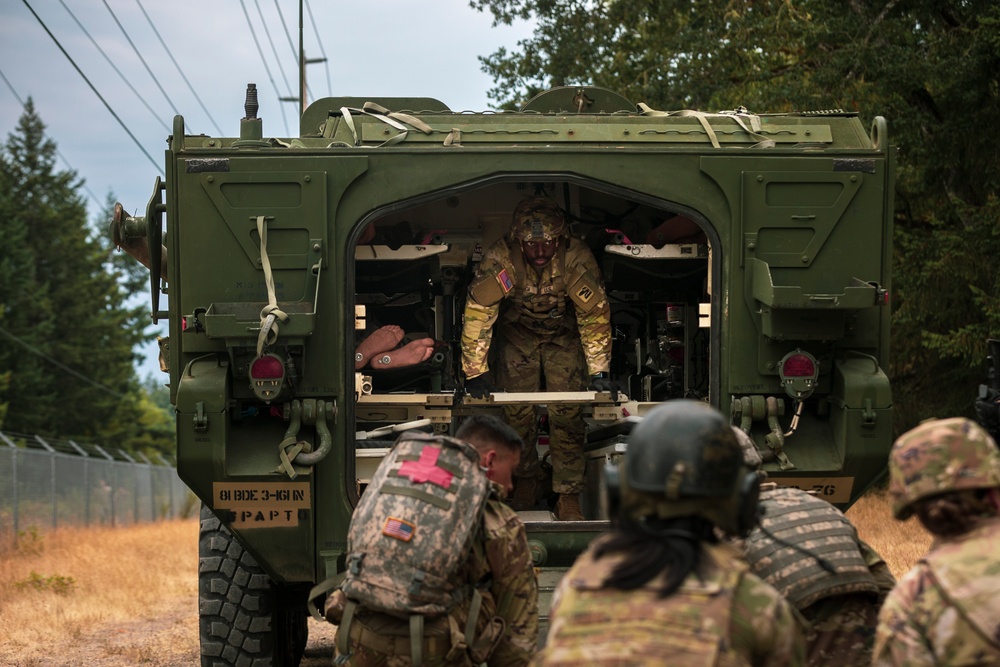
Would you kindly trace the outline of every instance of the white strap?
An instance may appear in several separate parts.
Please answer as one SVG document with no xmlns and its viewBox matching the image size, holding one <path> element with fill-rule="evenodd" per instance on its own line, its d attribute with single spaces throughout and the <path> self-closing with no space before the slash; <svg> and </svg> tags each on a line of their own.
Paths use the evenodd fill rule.
<svg viewBox="0 0 1000 667">
<path fill-rule="evenodd" d="M 267 251 L 267 229 L 265 216 L 260 215 L 256 219 L 258 232 L 260 239 L 261 264 L 265 275 L 265 280 L 268 296 L 268 305 L 263 308 L 260 315 L 261 325 L 257 342 L 257 357 L 262 356 L 266 345 L 271 345 L 277 340 L 279 327 L 276 321 L 286 322 L 289 316 L 278 308 L 275 291 L 274 279 Z"/>
</svg>

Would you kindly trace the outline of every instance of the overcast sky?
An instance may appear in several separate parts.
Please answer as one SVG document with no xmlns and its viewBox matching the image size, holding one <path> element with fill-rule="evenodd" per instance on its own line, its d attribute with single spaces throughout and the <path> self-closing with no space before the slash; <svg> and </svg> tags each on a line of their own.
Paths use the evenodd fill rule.
<svg viewBox="0 0 1000 667">
<path fill-rule="evenodd" d="M 0 70 L 8 82 L 0 81 L 0 131 L 4 140 L 15 128 L 22 109 L 18 99 L 31 98 L 59 152 L 58 169 L 72 168 L 87 182 L 84 191 L 93 221 L 110 192 L 132 214 L 144 214 L 156 177 L 162 173 L 164 144 L 176 112 L 184 116 L 186 132 L 238 137 L 247 82 L 257 83 L 264 136 L 297 136 L 297 102 L 278 102 L 278 97 L 298 96 L 298 0 L 0 0 Z M 328 96 L 424 96 L 438 99 L 454 111 L 491 109 L 486 93 L 493 83 L 481 70 L 477 56 L 487 56 L 500 46 L 513 47 L 532 32 L 529 25 L 491 27 L 491 15 L 471 10 L 466 0 L 354 0 L 308 0 L 303 25 L 306 58 L 327 58 L 327 62 L 307 65 L 308 100 Z M 148 360 L 139 368 L 142 377 L 157 370 L 154 341 L 144 349 Z M 81 75 L 46 30 L 46 26 L 86 78 Z M 96 93 L 112 107 L 113 115 Z"/>
</svg>

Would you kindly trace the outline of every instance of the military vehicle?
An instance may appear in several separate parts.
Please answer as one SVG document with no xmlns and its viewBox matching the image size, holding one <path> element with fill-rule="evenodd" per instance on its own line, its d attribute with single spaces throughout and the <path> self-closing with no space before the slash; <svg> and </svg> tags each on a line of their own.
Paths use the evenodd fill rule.
<svg viewBox="0 0 1000 667">
<path fill-rule="evenodd" d="M 836 110 L 773 114 L 658 111 L 597 87 L 564 87 L 541 93 L 516 112 L 459 113 L 430 98 L 348 97 L 319 99 L 302 113 L 300 137 L 276 137 L 266 132 L 251 83 L 237 137 L 190 136 L 177 115 L 165 154 L 166 182 L 157 181 L 144 216 L 127 216 L 119 206 L 112 225 L 114 240 L 150 268 L 153 321 L 170 325 L 162 347 L 176 419 L 178 473 L 204 503 L 199 551 L 202 664 L 297 664 L 307 638 L 306 596 L 311 586 L 344 569 L 347 527 L 359 495 L 398 432 L 411 429 L 450 433 L 461 416 L 521 401 L 536 404 L 540 423 L 539 451 L 544 458 L 546 406 L 568 401 L 583 404 L 588 427 L 585 522 L 557 522 L 545 506 L 522 514 L 545 597 L 581 549 L 608 524 L 601 488 L 604 464 L 623 454 L 628 427 L 658 402 L 683 397 L 707 400 L 748 432 L 764 455 L 771 481 L 806 488 L 846 509 L 882 475 L 891 441 L 892 399 L 887 377 L 894 159 L 884 119 L 876 117 L 868 130 L 855 113 Z M 625 392 L 546 392 L 473 398 L 464 394 L 458 345 L 467 286 L 485 247 L 506 233 L 515 203 L 534 193 L 552 197 L 566 212 L 573 234 L 588 243 L 601 267 L 612 310 L 613 344 L 612 377 Z M 367 333 L 387 324 L 401 327 L 408 340 L 431 338 L 431 357 L 407 368 L 354 368 L 355 348 Z"/>
</svg>

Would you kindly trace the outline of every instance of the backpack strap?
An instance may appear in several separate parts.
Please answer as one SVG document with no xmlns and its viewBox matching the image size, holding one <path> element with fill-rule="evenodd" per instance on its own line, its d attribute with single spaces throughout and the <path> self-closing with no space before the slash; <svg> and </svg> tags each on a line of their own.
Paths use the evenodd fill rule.
<svg viewBox="0 0 1000 667">
<path fill-rule="evenodd" d="M 340 585 L 346 576 L 346 571 L 335 575 L 314 586 L 310 591 L 307 600 L 307 607 L 312 617 L 319 621 L 328 621 L 325 617 L 319 610 L 315 604 L 315 600 L 335 589 Z"/>
<path fill-rule="evenodd" d="M 473 594 L 464 631 L 466 644 L 471 648 L 474 643 L 476 623 L 481 610 L 482 600 L 482 595 L 477 587 L 473 587 Z"/>
<path fill-rule="evenodd" d="M 410 657 L 412 667 L 421 667 L 423 655 L 422 654 L 424 629 L 424 616 L 419 614 L 410 615 L 409 621 L 410 627 Z"/>
<path fill-rule="evenodd" d="M 350 628 L 357 605 L 355 601 L 348 599 L 340 626 L 338 627 L 336 647 L 338 655 L 333 662 L 334 665 L 342 665 L 347 664 L 351 657 L 349 633 Z"/>
</svg>

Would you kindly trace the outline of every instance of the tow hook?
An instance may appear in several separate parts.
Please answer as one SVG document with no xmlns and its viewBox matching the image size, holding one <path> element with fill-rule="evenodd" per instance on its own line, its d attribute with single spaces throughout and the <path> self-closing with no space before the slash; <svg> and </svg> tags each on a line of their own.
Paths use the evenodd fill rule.
<svg viewBox="0 0 1000 667">
<path fill-rule="evenodd" d="M 281 463 L 274 472 L 283 472 L 293 480 L 300 471 L 295 466 L 307 467 L 316 465 L 328 455 L 332 448 L 332 435 L 327 424 L 327 420 L 336 418 L 337 410 L 335 402 L 318 401 L 314 399 L 305 399 L 301 401 L 295 399 L 287 406 L 289 425 L 284 438 L 279 445 L 279 455 Z M 319 438 L 319 446 L 313 451 L 312 444 L 297 438 L 302 424 L 314 425 Z"/>
</svg>

